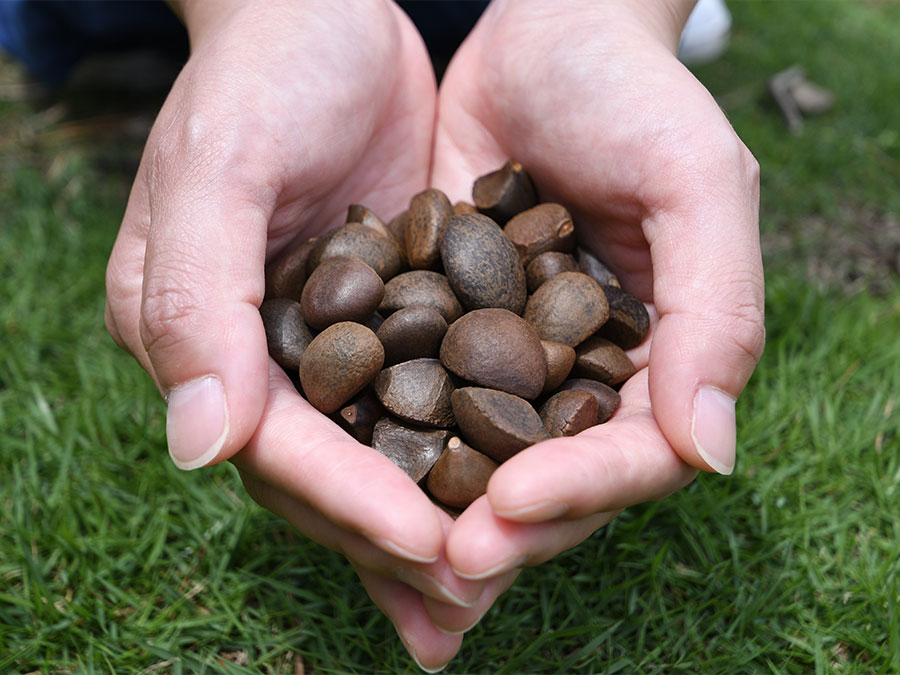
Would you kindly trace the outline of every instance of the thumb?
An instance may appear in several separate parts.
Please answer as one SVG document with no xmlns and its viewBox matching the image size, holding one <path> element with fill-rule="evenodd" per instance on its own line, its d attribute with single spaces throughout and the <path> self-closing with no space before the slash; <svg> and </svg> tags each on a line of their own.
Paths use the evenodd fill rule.
<svg viewBox="0 0 900 675">
<path fill-rule="evenodd" d="M 749 151 L 735 137 L 735 144 L 722 156 L 699 167 L 679 185 L 686 186 L 672 208 L 656 212 L 643 226 L 651 250 L 654 278 L 654 302 L 660 318 L 651 343 L 649 366 L 649 385 L 651 404 L 659 427 L 681 458 L 696 468 L 730 474 L 734 469 L 736 449 L 735 401 L 743 389 L 761 355 L 764 343 L 764 284 L 758 233 L 759 167 Z"/>
<path fill-rule="evenodd" d="M 246 444 L 259 423 L 268 391 L 268 360 L 264 329 L 257 309 L 264 294 L 264 264 L 267 224 L 274 205 L 260 196 L 265 177 L 234 147 L 228 148 L 229 157 L 218 156 L 216 149 L 224 146 L 193 120 L 190 133 L 169 132 L 154 156 L 148 177 L 150 220 L 144 264 L 139 334 L 158 384 L 168 403 L 166 432 L 171 459 L 183 470 L 193 469 L 226 460 Z"/>
</svg>

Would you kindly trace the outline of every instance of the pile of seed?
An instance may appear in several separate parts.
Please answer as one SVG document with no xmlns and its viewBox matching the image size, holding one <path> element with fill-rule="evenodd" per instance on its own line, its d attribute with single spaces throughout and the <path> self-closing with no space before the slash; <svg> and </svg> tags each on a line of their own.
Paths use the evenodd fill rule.
<svg viewBox="0 0 900 675">
<path fill-rule="evenodd" d="M 487 480 L 499 464 L 525 448 L 552 437 L 569 436 L 609 420 L 619 404 L 618 388 L 636 369 L 624 351 L 643 342 L 650 325 L 645 307 L 637 298 L 621 289 L 615 276 L 595 257 L 577 245 L 571 214 L 560 204 L 540 203 L 530 177 L 517 162 L 511 161 L 475 181 L 472 203 L 452 204 L 441 191 L 431 188 L 413 197 L 408 209 L 386 224 L 365 206 L 351 205 L 346 224 L 321 237 L 313 237 L 287 250 L 266 268 L 266 299 L 260 308 L 271 356 L 293 377 L 300 391 L 313 406 L 339 423 L 354 437 L 390 458 L 444 507 L 461 510 L 486 491 Z"/>
</svg>

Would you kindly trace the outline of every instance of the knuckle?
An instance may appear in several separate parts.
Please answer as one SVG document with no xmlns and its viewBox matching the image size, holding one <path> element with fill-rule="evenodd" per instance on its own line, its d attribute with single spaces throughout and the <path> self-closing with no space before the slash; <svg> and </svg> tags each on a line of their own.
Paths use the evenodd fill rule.
<svg viewBox="0 0 900 675">
<path fill-rule="evenodd" d="M 765 333 L 764 310 L 760 302 L 737 302 L 728 308 L 723 325 L 730 340 L 740 351 L 747 354 L 754 364 L 759 362 L 763 352 L 765 343 Z"/>
<path fill-rule="evenodd" d="M 202 305 L 189 284 L 176 282 L 182 275 L 176 274 L 163 277 L 159 272 L 147 278 L 141 309 L 140 334 L 145 350 L 151 355 L 172 350 L 198 334 L 202 324 L 198 312 Z"/>
</svg>

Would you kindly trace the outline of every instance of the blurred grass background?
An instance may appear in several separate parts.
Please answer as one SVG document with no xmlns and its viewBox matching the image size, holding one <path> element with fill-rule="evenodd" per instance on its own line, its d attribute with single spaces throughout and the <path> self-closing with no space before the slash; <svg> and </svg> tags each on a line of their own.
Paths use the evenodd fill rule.
<svg viewBox="0 0 900 675">
<path fill-rule="evenodd" d="M 662 502 L 635 507 L 576 549 L 524 574 L 467 638 L 447 672 L 900 673 L 900 269 L 900 2 L 730 2 L 735 21 L 731 47 L 722 59 L 697 70 L 762 166 L 761 225 L 766 262 L 768 346 L 739 406 L 739 460 L 733 477 L 701 476 L 692 486 Z M 104 96 L 82 86 L 52 100 L 36 97 L 15 66 L 2 60 L 0 71 L 0 667 L 5 672 L 416 672 L 390 625 L 371 604 L 348 565 L 251 503 L 229 465 L 186 475 L 173 467 L 165 454 L 164 407 L 147 376 L 107 338 L 103 325 L 104 271 L 146 132 L 160 98 Z M 766 78 L 794 63 L 837 96 L 834 110 L 807 121 L 802 135 L 791 135 L 766 91 Z"/>
</svg>

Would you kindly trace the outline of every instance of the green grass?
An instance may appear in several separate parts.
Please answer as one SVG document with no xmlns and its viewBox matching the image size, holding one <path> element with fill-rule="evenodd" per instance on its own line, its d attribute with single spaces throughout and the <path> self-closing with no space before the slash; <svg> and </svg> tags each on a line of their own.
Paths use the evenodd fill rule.
<svg viewBox="0 0 900 675">
<path fill-rule="evenodd" d="M 900 669 L 900 284 L 888 258 L 851 268 L 862 277 L 821 276 L 815 264 L 853 256 L 842 243 L 893 232 L 900 209 L 897 115 L 900 4 L 732 2 L 737 28 L 728 58 L 698 70 L 760 161 L 763 173 L 763 230 L 773 252 L 767 256 L 767 351 L 739 404 L 740 459 L 732 478 L 705 476 L 668 500 L 633 508 L 581 546 L 524 575 L 467 638 L 449 672 L 894 673 Z M 316 672 L 416 672 L 390 625 L 371 604 L 343 559 L 303 539 L 277 518 L 250 503 L 230 466 L 186 474 L 174 469 L 165 454 L 164 407 L 147 376 L 109 340 L 103 327 L 103 272 L 128 191 L 137 146 L 66 135 L 66 122 L 16 102 L 0 106 L 0 511 L 0 672 L 293 672 L 295 658 Z M 766 76 L 796 61 L 804 64 L 812 79 L 838 92 L 837 108 L 791 138 L 773 107 L 760 98 Z M 824 242 L 810 238 L 808 225 L 826 222 Z M 863 292 L 872 278 L 879 292 Z"/>
</svg>

